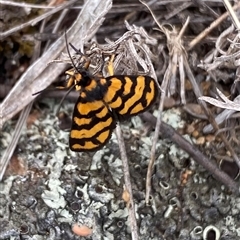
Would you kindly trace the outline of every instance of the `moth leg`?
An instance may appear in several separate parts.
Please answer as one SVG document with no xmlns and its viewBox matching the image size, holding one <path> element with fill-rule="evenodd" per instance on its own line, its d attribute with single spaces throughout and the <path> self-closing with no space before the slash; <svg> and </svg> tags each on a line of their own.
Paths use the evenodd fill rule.
<svg viewBox="0 0 240 240">
<path fill-rule="evenodd" d="M 114 74 L 114 68 L 113 63 L 115 56 L 115 54 L 113 54 L 110 59 L 108 63 L 107 69 L 109 74 L 109 76 L 113 76 Z"/>
<path fill-rule="evenodd" d="M 84 69 L 87 70 L 89 68 L 91 61 L 89 60 L 85 57 L 85 62 L 83 66 Z"/>
</svg>

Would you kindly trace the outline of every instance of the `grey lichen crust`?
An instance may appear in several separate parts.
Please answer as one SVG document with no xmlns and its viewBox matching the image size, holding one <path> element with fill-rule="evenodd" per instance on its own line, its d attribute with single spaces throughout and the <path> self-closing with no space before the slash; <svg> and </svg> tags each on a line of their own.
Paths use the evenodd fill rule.
<svg viewBox="0 0 240 240">
<path fill-rule="evenodd" d="M 106 147 L 93 154 L 70 152 L 68 145 L 68 133 L 63 131 L 59 130 L 56 119 L 53 113 L 57 106 L 51 99 L 48 103 L 50 109 L 46 110 L 36 123 L 25 129 L 18 147 L 19 155 L 28 163 L 28 170 L 25 176 L 9 176 L 0 184 L 1 192 L 0 199 L 1 203 L 0 208 L 1 217 L 0 224 L 0 239 L 20 239 L 20 236 L 29 239 L 72 239 L 80 239 L 72 232 L 71 227 L 73 223 L 87 226 L 93 230 L 93 234 L 86 239 L 131 239 L 131 234 L 129 230 L 128 211 L 122 197 L 123 187 L 121 162 L 119 155 L 117 142 L 114 135 Z M 124 123 L 123 128 L 130 133 L 125 140 L 129 159 L 130 171 L 136 208 L 136 213 L 140 239 L 168 239 L 173 236 L 179 239 L 202 239 L 208 230 L 220 231 L 221 239 L 239 239 L 240 231 L 238 224 L 238 216 L 240 212 L 240 198 L 233 195 L 223 186 L 214 180 L 209 173 L 195 163 L 185 155 L 175 146 L 167 140 L 159 140 L 157 152 L 159 156 L 156 161 L 152 179 L 152 190 L 151 201 L 149 205 L 145 205 L 145 179 L 151 145 L 151 135 L 141 138 L 139 129 L 140 125 L 139 119 Z M 193 173 L 183 186 L 180 178 L 185 169 L 183 160 L 190 160 L 188 168 Z M 63 104 L 63 110 L 70 113 L 73 104 Z"/>
</svg>

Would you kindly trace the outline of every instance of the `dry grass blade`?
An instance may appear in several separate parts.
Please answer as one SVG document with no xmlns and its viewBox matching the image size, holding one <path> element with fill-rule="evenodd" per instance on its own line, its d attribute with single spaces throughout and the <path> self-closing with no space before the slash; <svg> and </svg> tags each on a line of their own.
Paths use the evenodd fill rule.
<svg viewBox="0 0 240 240">
<path fill-rule="evenodd" d="M 60 56 L 62 52 L 65 48 L 65 43 L 64 36 L 62 36 L 50 47 L 46 53 L 29 67 L 25 73 L 24 73 L 0 106 L 0 111 L 2 115 L 0 129 L 3 125 L 8 119 L 10 119 L 21 110 L 37 96 L 31 95 L 34 93 L 44 89 L 52 83 L 59 75 L 65 68 L 66 64 L 55 64 L 47 65 L 47 63 L 56 59 Z M 74 45 L 81 49 L 83 45 L 87 40 L 91 39 L 96 32 L 98 28 L 104 20 L 104 16 L 108 11 L 111 7 L 111 1 L 101 1 L 98 0 L 94 1 L 87 1 L 74 24 L 67 32 L 68 40 Z M 96 12 L 96 15 L 89 15 L 88 12 Z"/>
<path fill-rule="evenodd" d="M 127 191 L 129 195 L 129 200 L 127 204 L 127 205 L 129 212 L 129 216 L 131 231 L 132 239 L 134 240 L 138 240 L 138 230 L 135 213 L 135 205 L 133 199 L 132 189 L 130 175 L 129 171 L 128 160 L 124 142 L 124 138 L 123 138 L 120 125 L 118 124 L 116 128 L 116 133 L 118 140 L 121 157 L 123 165 L 123 170 L 125 186 L 125 190 L 123 191 Z"/>
<path fill-rule="evenodd" d="M 33 101 L 32 101 L 23 109 L 20 115 L 17 123 L 13 133 L 11 141 L 4 153 L 0 161 L 0 181 L 1 181 L 4 175 L 6 169 L 9 162 L 12 157 L 14 151 L 21 135 L 22 130 L 25 125 L 33 104 Z M 41 46 L 40 42 L 35 45 L 35 46 L 33 55 L 31 61 L 32 62 L 39 58 L 40 54 L 40 50 Z M 40 32 L 43 32 L 44 30 L 45 24 L 45 20 L 44 20 L 41 25 Z"/>
<path fill-rule="evenodd" d="M 216 49 L 209 54 L 198 66 L 204 69 L 210 73 L 213 78 L 217 81 L 218 76 L 216 74 L 217 71 L 221 68 L 225 67 L 230 68 L 234 68 L 239 65 L 240 58 L 239 43 L 238 43 L 240 35 L 234 31 L 236 30 L 232 24 L 230 27 L 223 31 L 223 32 L 218 38 L 215 45 L 216 45 Z"/>
<path fill-rule="evenodd" d="M 218 100 L 210 97 L 204 96 L 200 97 L 199 96 L 199 100 L 202 100 L 207 102 L 218 107 L 231 110 L 240 111 L 239 95 L 236 99 L 233 100 L 235 101 L 231 101 L 227 99 L 227 100 L 223 98 L 223 101 Z M 218 92 L 220 92 L 219 89 Z"/>
<path fill-rule="evenodd" d="M 167 43 L 169 51 L 170 57 L 170 61 L 167 69 L 165 73 L 163 81 L 161 87 L 162 92 L 158 110 L 158 115 L 157 120 L 151 153 L 151 157 L 149 163 L 146 180 L 146 194 L 145 199 L 148 204 L 151 188 L 151 180 L 154 163 L 155 162 L 156 146 L 158 140 L 161 124 L 161 120 L 162 116 L 161 114 L 163 110 L 163 104 L 167 93 L 171 95 L 175 94 L 176 90 L 176 79 L 177 69 L 179 66 L 180 76 L 180 94 L 182 103 L 186 103 L 185 94 L 185 77 L 183 63 L 183 55 L 186 55 L 184 48 L 183 48 L 181 39 L 185 31 L 190 19 L 188 17 L 184 25 L 178 34 L 176 30 L 173 26 L 171 31 L 159 24 L 156 18 L 151 10 L 146 3 L 141 1 L 149 10 L 158 26 L 160 31 L 164 33 L 167 39 Z"/>
<path fill-rule="evenodd" d="M 13 133 L 12 140 L 8 146 L 0 160 L 0 180 L 1 182 L 3 177 L 8 164 L 14 152 L 16 146 L 21 135 L 22 127 L 25 125 L 26 121 L 27 118 L 31 110 L 33 101 L 31 103 L 24 109 L 23 109 L 19 117 L 19 119 L 15 128 L 14 135 Z"/>
<path fill-rule="evenodd" d="M 240 24 L 238 18 L 235 13 L 233 8 L 228 0 L 223 0 L 223 4 L 224 3 L 227 10 L 228 10 L 229 14 L 231 17 L 234 24 L 237 30 L 238 29 L 239 31 L 240 27 Z"/>
<path fill-rule="evenodd" d="M 218 125 L 230 118 L 235 112 L 240 110 L 240 96 L 238 96 L 233 100 L 235 101 L 231 101 L 227 98 L 224 95 L 218 88 L 217 91 L 220 97 L 223 101 L 217 100 L 213 98 L 204 96 L 199 98 L 199 100 L 202 100 L 207 102 L 218 107 L 226 109 L 223 111 L 215 117 L 215 121 L 216 121 Z M 203 132 L 206 134 L 212 132 L 213 130 L 211 123 L 203 128 Z"/>
</svg>

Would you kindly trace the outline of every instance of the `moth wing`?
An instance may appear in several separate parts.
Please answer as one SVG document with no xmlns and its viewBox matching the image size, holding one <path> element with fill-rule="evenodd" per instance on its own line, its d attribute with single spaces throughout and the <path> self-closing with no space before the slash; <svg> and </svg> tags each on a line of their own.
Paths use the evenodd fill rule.
<svg viewBox="0 0 240 240">
<path fill-rule="evenodd" d="M 84 101 L 80 96 L 74 108 L 72 120 L 72 127 L 70 133 L 69 144 L 71 151 L 92 151 L 97 150 L 107 143 L 111 136 L 112 132 L 115 127 L 116 123 L 113 117 L 112 113 L 104 103 L 102 100 L 98 100 L 91 102 Z"/>
<path fill-rule="evenodd" d="M 157 98 L 159 92 L 157 84 L 154 79 L 148 76 L 124 76 L 118 75 L 120 76 L 111 76 L 106 79 L 109 84 L 108 90 L 105 95 L 104 100 L 113 111 L 117 115 L 120 120 L 123 120 L 143 112 L 150 108 Z"/>
</svg>

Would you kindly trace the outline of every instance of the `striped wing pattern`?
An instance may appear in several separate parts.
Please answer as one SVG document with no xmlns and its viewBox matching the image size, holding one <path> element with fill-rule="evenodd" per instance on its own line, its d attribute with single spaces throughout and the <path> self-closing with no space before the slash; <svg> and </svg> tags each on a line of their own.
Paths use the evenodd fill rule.
<svg viewBox="0 0 240 240">
<path fill-rule="evenodd" d="M 112 132 L 115 127 L 116 123 L 112 115 L 112 114 L 102 101 L 98 100 L 98 101 L 82 103 L 80 96 L 73 112 L 72 127 L 70 134 L 69 144 L 72 151 L 92 151 L 100 149 L 110 139 Z"/>
<path fill-rule="evenodd" d="M 118 116 L 119 120 L 124 120 L 132 116 L 136 115 L 145 111 L 155 102 L 158 95 L 158 87 L 154 79 L 148 76 L 123 76 L 119 75 L 121 76 L 116 76 L 108 77 L 106 81 L 110 83 L 109 84 L 108 90 L 104 97 L 104 100 L 113 111 Z"/>
<path fill-rule="evenodd" d="M 69 140 L 70 148 L 73 151 L 94 151 L 99 149 L 107 143 L 116 125 L 116 121 L 121 121 L 147 110 L 156 100 L 158 93 L 158 87 L 154 79 L 148 76 L 126 76 L 121 75 L 117 76 L 111 76 L 106 78 L 94 79 L 86 81 L 90 83 L 86 86 L 81 86 L 81 80 L 77 87 L 80 92 L 80 96 L 76 104 L 73 112 L 72 127 Z"/>
</svg>

